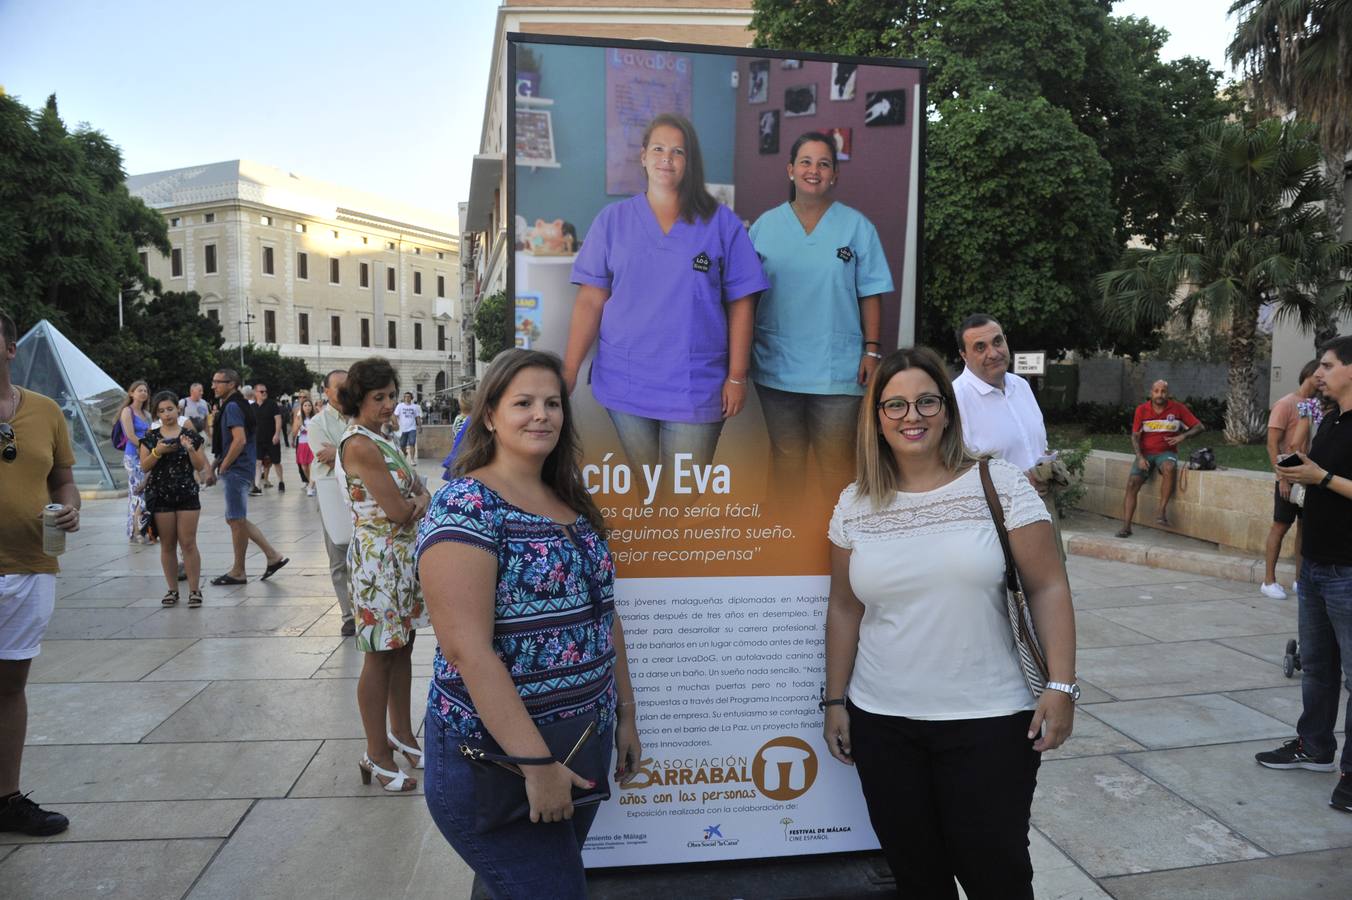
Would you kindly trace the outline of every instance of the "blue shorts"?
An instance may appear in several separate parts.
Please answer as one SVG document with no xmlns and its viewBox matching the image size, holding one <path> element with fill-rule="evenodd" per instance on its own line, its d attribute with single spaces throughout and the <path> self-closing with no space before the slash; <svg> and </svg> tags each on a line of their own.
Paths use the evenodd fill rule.
<svg viewBox="0 0 1352 900">
<path fill-rule="evenodd" d="M 415 446 L 417 437 L 417 430 L 412 430 L 400 433 L 399 438 L 399 446 L 401 450 L 406 450 Z"/>
<path fill-rule="evenodd" d="M 225 504 L 225 519 L 229 521 L 247 518 L 247 500 L 252 484 L 250 477 L 241 472 L 237 474 L 232 470 L 221 476 Z"/>
<path fill-rule="evenodd" d="M 1177 454 L 1171 450 L 1158 454 L 1146 455 L 1147 468 L 1142 471 L 1134 460 L 1129 474 L 1133 477 L 1138 477 L 1147 482 L 1156 469 L 1161 469 L 1165 463 L 1173 463 L 1176 469 L 1179 460 Z"/>
</svg>

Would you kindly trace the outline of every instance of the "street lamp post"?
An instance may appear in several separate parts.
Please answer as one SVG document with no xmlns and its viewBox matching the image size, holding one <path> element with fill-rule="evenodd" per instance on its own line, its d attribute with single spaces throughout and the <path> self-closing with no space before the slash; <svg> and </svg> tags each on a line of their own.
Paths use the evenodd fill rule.
<svg viewBox="0 0 1352 900">
<path fill-rule="evenodd" d="M 244 366 L 244 332 L 248 329 L 250 342 L 251 340 L 251 323 L 256 318 L 254 314 L 249 313 L 239 321 L 238 326 L 237 339 L 239 344 L 240 358 L 240 364 L 241 370 Z"/>
<path fill-rule="evenodd" d="M 324 339 L 316 339 L 316 369 L 322 378 L 323 373 L 322 360 L 322 344 L 331 343 L 331 341 Z"/>
</svg>

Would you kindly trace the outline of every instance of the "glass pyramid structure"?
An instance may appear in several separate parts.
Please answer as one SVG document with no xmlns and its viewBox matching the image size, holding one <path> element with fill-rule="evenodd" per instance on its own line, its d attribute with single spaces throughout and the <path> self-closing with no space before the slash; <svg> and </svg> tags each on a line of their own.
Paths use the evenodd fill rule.
<svg viewBox="0 0 1352 900">
<path fill-rule="evenodd" d="M 11 378 L 14 384 L 49 397 L 61 408 L 68 425 L 75 458 L 74 475 L 77 485 L 83 490 L 117 490 L 126 488 L 126 475 L 121 462 L 122 453 L 111 446 L 111 431 L 126 393 L 117 383 L 47 320 L 42 320 L 18 341 L 16 357 L 11 364 Z"/>
</svg>

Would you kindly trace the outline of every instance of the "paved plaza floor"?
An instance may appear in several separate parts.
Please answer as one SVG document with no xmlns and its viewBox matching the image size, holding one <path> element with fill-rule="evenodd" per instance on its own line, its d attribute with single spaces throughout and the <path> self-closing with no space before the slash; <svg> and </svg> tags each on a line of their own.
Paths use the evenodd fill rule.
<svg viewBox="0 0 1352 900">
<path fill-rule="evenodd" d="M 471 875 L 433 826 L 420 796 L 392 796 L 360 784 L 356 766 L 364 745 L 354 695 L 361 657 L 340 632 L 315 505 L 290 478 L 287 492 L 252 499 L 251 516 L 292 563 L 269 582 L 257 581 L 264 562 L 252 552 L 247 586 L 207 589 L 203 609 L 163 608 L 157 547 L 129 547 L 123 533 L 125 501 L 91 501 L 62 561 L 56 612 L 33 671 L 23 786 L 38 802 L 70 816 L 70 831 L 47 840 L 0 835 L 0 896 L 7 898 L 304 898 L 469 897 Z M 1292 735 L 1300 707 L 1300 683 L 1282 675 L 1282 646 L 1295 632 L 1295 603 L 1263 599 L 1253 585 L 1101 560 L 1070 557 L 1079 637 L 1078 669 L 1085 692 L 1072 739 L 1043 761 L 1033 813 L 1032 849 L 1038 898 L 1346 898 L 1352 864 L 1352 817 L 1326 806 L 1337 775 L 1270 771 L 1256 766 L 1252 754 Z M 200 542 L 207 576 L 226 570 L 230 557 L 219 488 L 205 492 Z M 420 639 L 414 654 L 414 703 L 422 703 L 434 646 Z"/>
</svg>

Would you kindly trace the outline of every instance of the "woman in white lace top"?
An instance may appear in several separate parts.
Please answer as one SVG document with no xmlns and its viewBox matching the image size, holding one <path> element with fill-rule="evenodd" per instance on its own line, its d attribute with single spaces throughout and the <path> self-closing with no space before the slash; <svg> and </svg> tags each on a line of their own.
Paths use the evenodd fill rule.
<svg viewBox="0 0 1352 900">
<path fill-rule="evenodd" d="M 1053 684 L 1036 702 L 1023 678 L 1005 607 L 1004 559 L 975 460 L 964 446 L 957 402 L 942 360 L 930 349 L 919 347 L 896 351 L 881 362 L 869 384 L 857 433 L 857 480 L 843 491 L 830 523 L 832 574 L 826 629 L 825 741 L 837 760 L 857 767 L 871 820 L 903 896 L 956 899 L 955 876 L 970 899 L 1033 897 L 1027 834 L 1040 753 L 1059 746 L 1072 732 L 1074 685 L 1074 622 L 1069 587 L 1045 507 L 1021 471 L 998 459 L 988 464 Z"/>
</svg>

